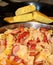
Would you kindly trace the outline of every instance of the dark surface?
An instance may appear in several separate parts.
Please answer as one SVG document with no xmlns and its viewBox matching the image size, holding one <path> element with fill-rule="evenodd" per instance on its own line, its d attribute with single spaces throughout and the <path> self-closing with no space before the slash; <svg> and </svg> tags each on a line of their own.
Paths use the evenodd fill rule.
<svg viewBox="0 0 53 65">
<path fill-rule="evenodd" d="M 15 10 L 19 8 L 20 7 L 26 6 L 27 5 L 31 3 L 32 3 L 40 8 L 38 9 L 37 7 L 37 10 L 49 16 L 53 16 L 53 5 L 46 4 L 42 3 L 32 2 L 25 2 L 15 3 L 9 2 L 9 5 L 8 5 L 4 7 L 0 7 L 0 26 L 3 26 L 9 24 L 9 23 L 3 21 L 3 19 L 4 17 L 13 16 L 15 15 Z"/>
</svg>

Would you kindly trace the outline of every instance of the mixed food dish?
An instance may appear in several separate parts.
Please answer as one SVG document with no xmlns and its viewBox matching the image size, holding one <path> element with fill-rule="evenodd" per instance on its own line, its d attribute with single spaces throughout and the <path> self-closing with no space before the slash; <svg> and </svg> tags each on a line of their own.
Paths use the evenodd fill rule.
<svg viewBox="0 0 53 65">
<path fill-rule="evenodd" d="M 44 27 L 36 29 L 32 27 L 28 28 L 27 27 L 19 26 L 18 28 L 14 29 L 9 29 L 3 33 L 0 33 L 0 65 L 53 65 L 53 35 L 52 37 L 53 31 L 46 28 L 42 28 Z"/>
</svg>

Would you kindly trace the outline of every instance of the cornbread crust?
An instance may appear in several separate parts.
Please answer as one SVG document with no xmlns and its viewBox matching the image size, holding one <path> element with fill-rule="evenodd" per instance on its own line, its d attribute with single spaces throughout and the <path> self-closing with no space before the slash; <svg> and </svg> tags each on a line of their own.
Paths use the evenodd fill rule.
<svg viewBox="0 0 53 65">
<path fill-rule="evenodd" d="M 9 23 L 13 23 L 13 17 L 5 17 L 4 20 L 5 21 Z"/>
</svg>

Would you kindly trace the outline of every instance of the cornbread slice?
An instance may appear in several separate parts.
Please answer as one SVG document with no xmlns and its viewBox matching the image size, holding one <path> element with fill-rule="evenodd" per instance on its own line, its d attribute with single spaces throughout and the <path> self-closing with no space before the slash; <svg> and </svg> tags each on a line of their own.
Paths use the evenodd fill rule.
<svg viewBox="0 0 53 65">
<path fill-rule="evenodd" d="M 16 16 L 13 17 L 15 23 L 16 22 L 22 22 L 31 21 L 33 19 L 32 14 L 33 13 L 30 13 L 28 14 Z"/>
<path fill-rule="evenodd" d="M 5 21 L 9 23 L 19 22 L 23 22 L 30 21 L 33 19 L 32 14 L 33 13 L 28 13 L 30 14 L 18 15 L 20 16 L 9 17 L 5 17 L 4 20 Z"/>
<path fill-rule="evenodd" d="M 9 23 L 12 23 L 13 21 L 13 17 L 5 17 L 4 20 L 5 21 Z"/>
<path fill-rule="evenodd" d="M 53 21 L 52 19 L 51 19 L 47 16 L 37 11 L 33 12 L 33 18 L 36 22 L 37 21 L 44 23 L 52 23 Z"/>
<path fill-rule="evenodd" d="M 36 9 L 37 8 L 33 5 L 27 5 L 29 6 L 25 6 L 20 8 L 15 11 L 15 15 L 19 15 L 24 14 L 35 11 Z"/>
</svg>

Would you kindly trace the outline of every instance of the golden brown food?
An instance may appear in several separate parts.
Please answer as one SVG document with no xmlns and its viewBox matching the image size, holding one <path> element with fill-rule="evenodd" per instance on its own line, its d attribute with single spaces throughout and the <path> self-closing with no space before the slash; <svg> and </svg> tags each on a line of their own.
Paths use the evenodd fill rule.
<svg viewBox="0 0 53 65">
<path fill-rule="evenodd" d="M 36 10 L 36 7 L 33 5 L 27 5 L 29 6 L 25 6 L 20 8 L 15 11 L 15 15 L 17 16 L 18 15 L 24 14 L 32 12 Z"/>
<path fill-rule="evenodd" d="M 6 17 L 5 16 L 4 21 L 11 23 L 19 22 L 23 22 L 32 21 L 32 20 L 44 23 L 52 23 L 53 21 L 53 17 L 49 17 L 46 15 L 40 12 L 36 11 L 35 12 L 36 8 L 34 5 L 27 5 L 29 6 L 25 6 L 20 8 L 15 11 L 15 14 L 17 14 L 13 17 Z"/>
<path fill-rule="evenodd" d="M 32 13 L 28 13 L 30 14 L 19 15 L 19 16 L 10 17 L 6 17 L 5 16 L 4 21 L 11 23 L 20 22 L 25 22 L 33 20 Z"/>
<path fill-rule="evenodd" d="M 11 23 L 13 23 L 14 19 L 13 21 L 13 17 L 6 17 L 5 16 L 4 21 Z"/>
<path fill-rule="evenodd" d="M 16 16 L 13 17 L 15 23 L 16 22 L 24 22 L 33 20 L 32 13 L 29 13 L 27 14 Z"/>
<path fill-rule="evenodd" d="M 36 11 L 34 12 L 33 13 L 33 18 L 36 22 L 37 21 L 44 23 L 52 23 L 53 21 L 52 19 L 51 19 L 47 16 L 40 12 Z"/>
</svg>

